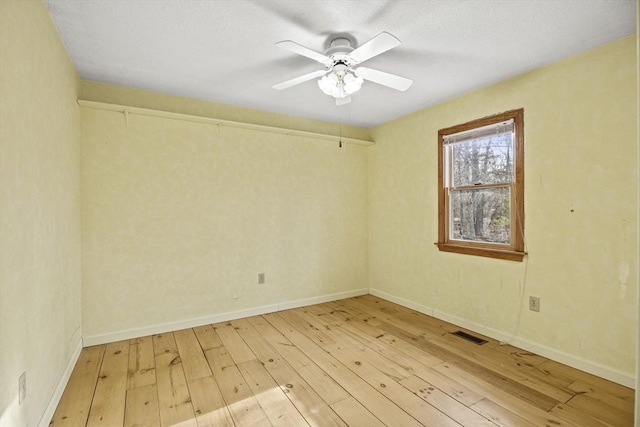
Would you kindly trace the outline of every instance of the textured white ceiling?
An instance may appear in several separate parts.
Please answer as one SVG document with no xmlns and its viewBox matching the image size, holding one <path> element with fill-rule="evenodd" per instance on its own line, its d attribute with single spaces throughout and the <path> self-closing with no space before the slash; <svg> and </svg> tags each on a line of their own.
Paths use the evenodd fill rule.
<svg viewBox="0 0 640 427">
<path fill-rule="evenodd" d="M 51 15 L 81 78 L 240 106 L 368 127 L 376 125 L 565 57 L 632 34 L 636 31 L 636 0 L 380 0 L 359 1 L 337 0 L 224 0 L 46 0 Z M 354 96 L 351 104 L 337 107 L 332 98 L 322 93 L 313 80 L 283 91 L 272 90 L 273 84 L 322 68 L 318 63 L 276 47 L 275 42 L 289 39 L 315 50 L 324 51 L 333 33 L 347 33 L 360 45 L 382 31 L 388 31 L 400 39 L 402 45 L 366 62 L 366 66 L 412 78 L 415 84 L 406 92 L 400 92 L 369 82 Z"/>
</svg>

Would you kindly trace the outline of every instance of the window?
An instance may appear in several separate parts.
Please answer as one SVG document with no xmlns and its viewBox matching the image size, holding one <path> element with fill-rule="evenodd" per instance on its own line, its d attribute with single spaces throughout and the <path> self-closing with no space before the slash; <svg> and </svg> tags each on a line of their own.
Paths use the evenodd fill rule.
<svg viewBox="0 0 640 427">
<path fill-rule="evenodd" d="M 439 182 L 439 227 L 438 248 L 443 251 L 518 261 L 522 261 L 524 254 L 524 154 L 523 109 L 518 109 L 443 129 L 438 132 Z"/>
</svg>

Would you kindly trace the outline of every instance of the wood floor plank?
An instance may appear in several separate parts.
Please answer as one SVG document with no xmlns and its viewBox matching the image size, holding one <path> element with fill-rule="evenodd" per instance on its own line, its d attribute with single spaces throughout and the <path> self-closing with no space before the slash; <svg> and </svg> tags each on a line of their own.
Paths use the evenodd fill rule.
<svg viewBox="0 0 640 427">
<path fill-rule="evenodd" d="M 346 334 L 352 339 L 360 342 L 381 355 L 395 362 L 406 369 L 411 371 L 417 360 L 423 366 L 436 366 L 444 361 L 424 352 L 416 351 L 415 347 L 411 345 L 404 346 L 410 351 L 406 352 L 400 351 L 399 347 L 404 343 L 400 339 L 391 343 L 380 340 L 384 337 L 385 332 L 355 317 L 351 317 L 347 314 L 334 311 L 323 317 L 323 320 L 328 321 L 336 329 Z M 412 356 L 408 355 L 409 352 Z"/>
<path fill-rule="evenodd" d="M 556 427 L 573 426 L 573 424 L 565 420 L 561 419 L 531 403 L 526 399 L 520 398 L 485 381 L 481 378 L 475 376 L 452 364 L 446 362 L 433 368 L 444 375 L 457 381 L 479 394 L 485 395 L 487 399 L 516 414 L 535 425 L 544 425 L 549 424 Z"/>
<path fill-rule="evenodd" d="M 329 325 L 320 317 L 307 312 L 304 308 L 284 313 L 289 315 L 298 316 L 309 324 L 308 328 L 323 329 L 325 333 L 334 342 L 328 343 L 317 343 L 331 354 L 338 354 L 345 364 L 349 366 L 358 362 L 365 360 L 378 370 L 396 381 L 410 376 L 411 372 L 407 367 L 400 364 L 398 359 L 389 358 L 373 350 L 360 341 L 353 338 L 347 333 L 336 325 Z"/>
<path fill-rule="evenodd" d="M 154 381 L 154 383 L 129 389 L 126 393 L 126 401 L 124 423 L 124 427 L 160 427 L 159 407 L 158 400 L 157 387 Z"/>
<path fill-rule="evenodd" d="M 255 316 L 247 318 L 247 319 L 253 328 L 258 332 L 259 336 L 266 337 L 274 337 L 278 339 L 282 338 L 286 340 L 282 334 L 275 328 L 262 316 Z"/>
<path fill-rule="evenodd" d="M 619 396 L 613 393 L 609 393 L 592 384 L 582 381 L 576 381 L 566 388 L 579 395 L 587 396 L 594 400 L 617 409 L 628 414 L 634 414 L 634 409 L 635 401 L 631 398 Z"/>
<path fill-rule="evenodd" d="M 492 349 L 488 351 L 476 345 L 452 336 L 449 332 L 439 329 L 434 332 L 424 326 L 430 324 L 423 321 L 427 317 L 419 313 L 383 300 L 373 301 L 369 298 L 362 298 L 363 310 L 378 316 L 379 320 L 389 323 L 389 326 L 401 329 L 416 338 L 435 344 L 435 351 L 449 362 L 459 364 L 463 363 L 469 368 L 474 364 L 481 366 L 486 379 L 504 388 L 526 392 L 518 385 L 522 385 L 531 391 L 528 395 L 533 403 L 538 405 L 543 409 L 548 410 L 560 402 L 566 402 L 574 395 L 564 389 L 566 383 L 554 383 L 554 378 L 543 374 L 533 366 L 522 366 L 521 361 L 513 358 L 509 355 Z M 496 344 L 497 341 L 470 331 L 466 331 Z"/>
<path fill-rule="evenodd" d="M 482 396 L 454 381 L 429 368 L 443 362 L 416 347 L 381 330 L 358 318 L 358 314 L 354 311 L 347 311 L 334 307 L 332 316 L 344 316 L 345 322 L 337 326 L 350 332 L 364 342 L 370 344 L 374 341 L 379 343 L 378 345 L 386 346 L 384 353 L 394 360 L 400 360 L 402 365 L 441 391 L 465 405 L 469 406 L 481 400 Z"/>
<path fill-rule="evenodd" d="M 364 322 L 360 322 L 353 318 L 335 326 L 348 332 L 355 338 L 377 350 L 392 360 L 398 361 L 401 365 L 449 396 L 465 405 L 469 406 L 482 399 L 482 396 L 475 393 L 458 383 L 429 368 L 443 362 L 441 360 L 430 356 L 417 348 Z"/>
<path fill-rule="evenodd" d="M 524 400 L 545 411 L 549 410 L 555 406 L 559 401 L 513 380 L 493 370 L 488 369 L 481 364 L 468 359 L 452 351 L 445 349 L 434 343 L 419 336 L 414 335 L 397 326 L 384 323 L 378 327 L 414 345 L 422 350 L 430 353 L 464 370 L 468 375 L 476 377 L 484 382 L 502 390 L 512 395 Z"/>
<path fill-rule="evenodd" d="M 155 356 L 168 353 L 173 353 L 177 355 L 178 352 L 176 343 L 172 332 L 161 334 L 152 335 L 152 338 Z"/>
<path fill-rule="evenodd" d="M 333 387 L 336 383 L 319 368 L 314 364 L 307 364 L 302 369 L 294 369 L 271 343 L 276 336 L 270 335 L 266 337 L 255 337 L 247 338 L 247 343 L 274 380 L 288 396 L 292 402 L 308 423 L 313 426 L 344 426 L 343 422 L 328 405 L 334 398 L 343 399 L 350 396 L 339 386 Z M 323 395 L 325 391 L 336 394 Z M 314 369 L 311 373 L 303 369 Z"/>
<path fill-rule="evenodd" d="M 255 359 L 240 363 L 238 367 L 244 378 L 269 419 L 272 425 L 285 427 L 290 426 L 307 426 L 309 425 L 300 413 L 286 395 L 293 386 L 289 387 L 285 386 L 284 390 L 280 388 L 279 384 L 274 380 L 261 362 Z"/>
<path fill-rule="evenodd" d="M 571 423 L 577 426 L 602 427 L 618 427 L 595 418 L 588 414 L 580 410 L 571 407 L 565 404 L 560 403 L 550 411 L 550 413 Z"/>
<path fill-rule="evenodd" d="M 318 343 L 323 346 L 330 344 L 335 344 L 335 340 L 325 333 L 324 327 L 320 328 L 311 323 L 308 323 L 303 317 L 297 316 L 291 316 L 286 320 L 300 330 L 304 330 L 306 335 L 310 337 L 313 341 Z M 285 311 L 279 313 L 285 315 L 293 314 L 293 310 L 289 310 Z"/>
<path fill-rule="evenodd" d="M 124 416 L 127 382 L 129 355 L 129 341 L 121 341 L 112 343 L 106 345 L 105 352 L 87 424 L 88 427 L 106 426 L 106 427 L 122 425 L 124 421 Z"/>
<path fill-rule="evenodd" d="M 314 323 L 314 319 L 306 315 L 303 309 L 281 312 L 280 315 L 287 320 L 294 320 L 290 323 L 304 329 L 305 335 L 319 341 L 315 342 L 327 351 L 345 366 L 383 395 L 391 399 L 402 409 L 418 421 L 425 425 L 452 426 L 460 426 L 456 422 L 396 382 L 409 376 L 399 376 L 389 370 L 391 362 L 381 363 L 379 355 L 362 347 L 354 350 L 354 342 L 347 342 L 343 345 L 335 340 L 343 340 L 326 329 L 324 334 L 331 338 L 330 345 L 320 341 L 316 334 L 306 334 L 312 328 L 320 331 L 322 327 Z M 358 355 L 357 350 L 364 350 Z"/>
<path fill-rule="evenodd" d="M 415 311 L 384 300 L 370 296 L 365 296 L 357 301 L 372 309 L 387 313 L 393 311 L 395 317 L 401 320 L 404 326 L 408 323 L 422 326 L 429 325 L 431 332 L 436 334 L 429 336 L 446 348 L 451 349 L 448 345 L 455 346 L 455 351 L 462 351 L 470 355 L 471 360 L 483 358 L 482 363 L 496 371 L 505 374 L 505 367 L 511 376 L 507 376 L 549 396 L 560 401 L 566 401 L 571 397 L 571 393 L 566 393 L 565 387 L 572 382 L 558 376 L 536 369 L 547 359 L 508 345 L 502 345 L 498 341 L 447 323 L 429 316 L 425 316 Z M 453 337 L 448 333 L 456 329 L 464 331 L 488 340 L 488 343 L 481 347 L 468 346 L 466 342 Z M 494 351 L 486 351 L 487 347 Z"/>
<path fill-rule="evenodd" d="M 188 382 L 190 393 L 198 427 L 233 427 L 234 424 L 226 404 L 213 375 L 210 376 L 198 378 Z"/>
<path fill-rule="evenodd" d="M 451 334 L 460 327 L 370 295 L 368 295 L 150 336 L 83 349 L 50 424 L 54 427 L 119 426 L 224 427 L 309 425 L 314 427 L 381 426 L 458 426 L 632 427 L 636 391 L 489 338 L 484 345 L 475 345 Z"/>
<path fill-rule="evenodd" d="M 160 420 L 162 427 L 168 427 L 179 423 L 181 427 L 196 426 L 195 416 L 180 357 L 176 352 L 171 351 L 165 352 L 167 349 L 163 348 L 161 353 L 156 355 L 156 370 Z M 163 340 L 164 344 L 168 341 Z"/>
<path fill-rule="evenodd" d="M 543 424 L 535 424 L 525 419 L 488 399 L 483 399 L 472 406 L 472 409 L 490 420 L 497 425 L 503 427 L 535 427 L 539 425 L 545 425 Z M 548 426 L 555 424 L 546 424 Z"/>
<path fill-rule="evenodd" d="M 106 346 L 107 345 L 97 345 L 99 346 L 88 347 L 83 349 L 73 370 L 71 376 L 52 419 L 52 424 L 56 427 L 68 427 L 85 426 L 88 418 Z"/>
<path fill-rule="evenodd" d="M 508 354 L 513 357 L 522 360 L 522 363 L 537 367 L 549 360 L 544 357 L 528 351 L 519 348 L 509 344 L 502 344 L 502 343 L 494 348 L 496 349 L 494 350 L 504 353 Z"/>
<path fill-rule="evenodd" d="M 271 346 L 285 359 L 292 368 L 297 370 L 314 363 L 306 355 L 278 331 L 265 319 L 261 316 L 257 317 L 253 317 L 248 319 L 253 327 L 258 331 L 260 336 L 266 338 Z"/>
<path fill-rule="evenodd" d="M 524 361 L 519 357 L 497 351 L 493 349 L 488 350 L 482 346 L 473 345 L 451 335 L 450 334 L 435 341 L 444 349 L 453 351 L 469 360 L 474 361 L 516 382 L 524 385 L 551 398 L 560 402 L 566 402 L 575 394 L 566 388 L 567 384 L 564 379 L 542 372 L 536 366 Z"/>
<path fill-rule="evenodd" d="M 237 319 L 230 321 L 231 324 L 237 332 L 243 339 L 258 336 L 260 336 L 260 334 L 253 326 L 247 318 L 243 318 L 241 319 Z"/>
<path fill-rule="evenodd" d="M 215 333 L 212 325 L 206 325 L 194 328 L 193 329 L 195 334 L 198 340 L 203 351 L 213 348 L 218 347 L 223 345 L 223 344 L 218 335 Z"/>
<path fill-rule="evenodd" d="M 214 377 L 217 373 L 221 373 L 225 369 L 236 365 L 234 361 L 229 354 L 225 346 L 220 346 L 209 349 L 205 351 L 205 356 Z"/>
<path fill-rule="evenodd" d="M 422 314 L 418 312 L 381 299 L 362 298 L 358 300 L 357 304 L 360 304 L 364 311 L 377 317 L 377 319 L 404 329 L 414 335 L 421 336 L 439 343 L 446 344 L 453 346 L 462 351 L 472 351 L 476 348 L 475 345 L 451 335 L 451 332 L 458 330 L 474 335 L 487 341 L 482 347 L 484 353 L 488 347 L 493 350 L 499 343 L 499 342 L 483 335 L 461 328 Z M 494 356 L 499 357 L 503 357 L 506 362 L 510 355 L 499 352 Z"/>
<path fill-rule="evenodd" d="M 212 374 L 196 335 L 192 329 L 185 329 L 174 332 L 174 336 L 187 382 L 200 378 L 213 375 Z"/>
<path fill-rule="evenodd" d="M 588 395 L 584 394 L 582 395 L 577 395 L 568 402 L 565 405 L 583 412 L 591 416 L 597 417 L 605 422 L 615 426 L 623 427 L 626 426 L 632 426 L 634 422 L 634 418 L 633 414 L 614 407 L 602 401 L 594 399 Z"/>
<path fill-rule="evenodd" d="M 542 373 L 534 367 L 523 366 L 510 359 L 499 358 L 494 350 L 489 354 L 483 354 L 481 350 L 465 348 L 450 345 L 442 340 L 436 342 L 441 348 L 455 353 L 471 362 L 479 364 L 488 369 L 516 383 L 521 384 L 558 402 L 566 402 L 574 396 L 574 393 L 564 387 L 564 382 L 554 382 L 553 377 L 541 378 Z"/>
<path fill-rule="evenodd" d="M 634 401 L 635 397 L 634 390 L 630 388 L 590 374 L 552 360 L 548 360 L 537 367 L 544 373 L 558 377 L 563 377 L 570 383 L 577 381 L 585 382 L 593 385 L 607 392 L 619 397 Z"/>
<path fill-rule="evenodd" d="M 520 375 L 511 375 L 511 380 L 517 378 L 521 384 L 526 385 L 526 390 L 530 389 L 533 391 L 543 390 L 552 400 L 542 398 L 540 401 L 545 405 L 545 409 L 550 409 L 555 400 L 560 401 L 567 401 L 571 396 L 571 394 L 561 390 L 557 387 L 564 387 L 567 383 L 562 379 L 558 381 L 545 379 L 536 383 L 536 378 L 553 376 L 548 373 L 540 373 L 533 364 L 521 363 L 515 359 L 510 361 L 514 367 L 519 366 L 524 372 Z M 379 328 L 369 325 L 374 322 L 356 322 L 352 320 L 349 324 L 365 331 L 369 328 L 377 332 L 380 340 L 398 346 L 399 339 L 389 332 L 390 325 L 386 325 L 386 332 Z M 476 364 L 482 362 L 482 366 L 492 365 L 495 371 L 504 372 L 504 363 L 509 362 L 501 358 L 499 364 L 493 363 L 485 357 L 480 357 L 474 353 L 466 357 Z M 459 393 L 454 390 L 446 391 L 447 386 L 451 383 L 447 379 L 444 383 L 439 381 L 433 384 L 454 397 L 455 395 L 462 402 L 468 404 L 474 404 L 466 399 L 470 396 L 469 392 L 465 393 Z M 416 343 L 420 341 L 418 337 L 406 333 L 404 346 L 404 350 L 410 353 L 415 350 Z M 436 337 L 435 339 L 431 338 L 430 342 L 437 342 L 441 348 L 447 351 L 451 354 L 455 354 L 455 360 L 462 360 L 456 356 L 460 354 L 460 348 L 452 348 L 446 343 Z M 376 312 L 371 312 L 370 304 L 366 305 L 360 306 L 360 313 L 371 314 Z M 425 371 L 423 378 L 438 379 Z M 517 385 L 512 383 L 512 389 L 517 391 Z M 501 378 L 492 378 L 494 384 Z M 473 367 L 473 364 L 465 363 L 466 367 Z M 532 396 L 539 398 L 540 395 L 534 393 Z M 418 353 L 425 353 L 424 349 L 420 349 Z M 548 383 L 556 383 L 556 388 Z M 479 400 L 479 396 L 476 395 L 472 397 Z M 519 358 L 519 355 L 512 355 L 512 357 Z M 364 317 L 365 321 L 371 317 Z M 362 316 L 358 315 L 361 321 Z M 450 356 L 448 360 L 453 360 Z M 354 314 L 347 311 L 350 315 Z M 490 353 L 494 355 L 495 351 Z"/>
<path fill-rule="evenodd" d="M 433 338 L 445 335 L 459 328 L 451 328 L 451 325 L 438 321 L 431 317 L 426 317 L 417 312 L 381 299 L 360 298 L 354 304 L 365 312 L 375 316 L 379 319 L 397 326 L 406 327 L 409 332 L 418 335 L 423 333 Z M 483 337 L 488 341 L 493 341 L 488 337 Z"/>
<path fill-rule="evenodd" d="M 129 347 L 129 361 L 127 385 L 128 389 L 154 384 L 156 381 L 154 352 L 152 337 L 142 337 L 130 340 Z"/>
<path fill-rule="evenodd" d="M 394 361 L 406 369 L 411 370 L 413 365 L 416 363 L 416 358 L 408 355 L 396 348 L 396 346 L 391 345 L 384 341 L 380 340 L 385 333 L 381 331 L 376 331 L 376 329 L 365 323 L 361 323 L 354 321 L 348 322 L 334 323 L 334 328 L 344 333 L 353 339 L 358 341 L 385 357 Z M 421 365 L 426 366 L 434 366 L 444 362 L 423 352 L 412 352 L 414 356 L 419 353 L 420 355 L 419 360 Z M 416 349 L 409 345 L 410 349 Z"/>
<path fill-rule="evenodd" d="M 223 346 L 210 349 L 205 352 L 206 357 L 222 395 L 230 412 L 232 418 L 236 425 L 243 426 L 254 426 L 259 427 L 272 425 L 250 389 L 232 358 L 226 348 Z"/>
<path fill-rule="evenodd" d="M 229 322 L 215 324 L 213 325 L 214 329 L 218 335 L 230 355 L 236 364 L 256 359 L 254 355 L 244 342 L 238 333 L 230 322 Z"/>
<path fill-rule="evenodd" d="M 297 369 L 298 374 L 305 380 L 322 399 L 325 402 L 329 405 L 349 398 L 350 396 L 336 381 L 315 364 L 310 364 Z"/>
<path fill-rule="evenodd" d="M 436 388 L 419 377 L 411 376 L 411 377 L 401 380 L 400 384 L 455 421 L 464 426 L 485 427 L 495 427 L 495 424 L 441 391 Z"/>
<path fill-rule="evenodd" d="M 528 376 L 557 388 L 558 389 L 565 389 L 573 381 L 565 377 L 556 375 L 550 372 L 545 371 L 540 368 L 547 359 L 543 357 L 516 347 L 509 345 L 500 345 L 493 348 L 497 352 L 504 353 L 510 356 L 506 361 L 513 369 L 520 370 Z M 505 359 L 496 357 L 497 363 L 505 363 Z M 490 356 L 494 356 L 496 353 L 491 352 Z"/>
<path fill-rule="evenodd" d="M 346 422 L 349 427 L 382 427 L 386 426 L 352 396 L 332 404 L 331 408 Z"/>
<path fill-rule="evenodd" d="M 355 398 L 384 423 L 388 425 L 419 426 L 419 422 L 380 393 L 369 384 L 319 347 L 309 338 L 278 314 L 269 314 L 264 317 L 318 365 L 322 369 L 340 384 Z"/>
</svg>

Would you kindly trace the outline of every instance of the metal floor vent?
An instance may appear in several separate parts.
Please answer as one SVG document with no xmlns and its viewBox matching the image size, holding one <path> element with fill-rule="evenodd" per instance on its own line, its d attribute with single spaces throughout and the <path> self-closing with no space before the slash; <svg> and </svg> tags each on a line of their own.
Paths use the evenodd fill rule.
<svg viewBox="0 0 640 427">
<path fill-rule="evenodd" d="M 459 330 L 457 331 L 452 333 L 452 335 L 454 335 L 472 342 L 478 345 L 481 345 L 487 343 L 488 341 L 475 336 Z"/>
</svg>

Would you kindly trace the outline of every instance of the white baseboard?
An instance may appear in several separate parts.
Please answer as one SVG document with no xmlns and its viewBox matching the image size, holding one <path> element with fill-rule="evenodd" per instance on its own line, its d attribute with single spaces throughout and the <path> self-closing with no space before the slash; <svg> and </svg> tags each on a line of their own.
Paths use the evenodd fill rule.
<svg viewBox="0 0 640 427">
<path fill-rule="evenodd" d="M 622 385 L 632 388 L 636 387 L 634 373 L 625 372 L 554 349 L 539 343 L 518 337 L 514 337 L 508 333 L 482 325 L 472 321 L 416 303 L 387 293 L 376 289 L 369 289 L 370 294 L 453 324 L 472 331 L 532 352 L 542 356 Z"/>
<path fill-rule="evenodd" d="M 316 304 L 363 295 L 371 294 L 414 310 L 454 324 L 461 327 L 532 352 L 542 356 L 631 388 L 636 388 L 634 373 L 626 372 L 572 355 L 520 337 L 513 337 L 509 333 L 488 327 L 466 319 L 419 304 L 413 301 L 398 297 L 376 289 L 368 289 L 364 288 L 356 290 L 284 302 L 240 310 L 156 325 L 119 331 L 103 334 L 83 337 L 82 343 L 85 347 L 162 333 L 269 313 Z M 79 354 L 79 350 L 75 352 L 73 362 L 67 370 L 56 391 L 57 398 L 51 410 L 51 417 Z"/>
<path fill-rule="evenodd" d="M 56 388 L 38 425 L 40 427 L 48 427 L 58 405 L 75 366 L 81 353 L 83 346 L 83 341 L 81 338 L 77 344 L 64 372 Z"/>
<path fill-rule="evenodd" d="M 212 315 L 138 328 L 117 331 L 104 334 L 87 336 L 83 337 L 83 343 L 85 347 L 157 334 L 215 323 L 280 311 L 305 306 L 348 298 L 358 296 L 369 294 L 367 287 L 356 290 L 348 291 L 296 300 L 289 301 L 230 312 L 221 313 Z"/>
</svg>

